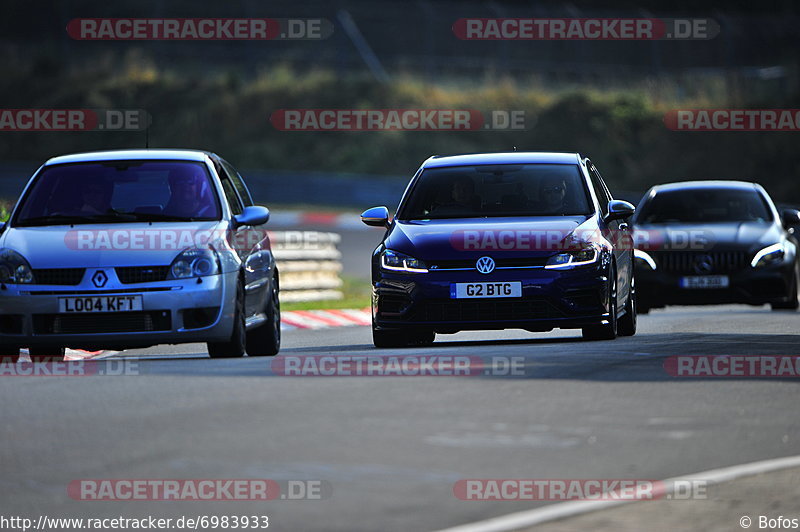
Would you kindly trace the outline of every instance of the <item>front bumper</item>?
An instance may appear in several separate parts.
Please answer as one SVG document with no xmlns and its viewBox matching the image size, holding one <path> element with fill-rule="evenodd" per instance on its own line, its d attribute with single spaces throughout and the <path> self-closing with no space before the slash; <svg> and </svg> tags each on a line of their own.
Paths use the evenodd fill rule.
<svg viewBox="0 0 800 532">
<path fill-rule="evenodd" d="M 374 324 L 379 329 L 425 328 L 444 333 L 466 330 L 484 330 L 518 328 L 533 331 L 546 331 L 555 328 L 578 328 L 599 324 L 608 319 L 608 280 L 606 270 L 597 267 L 577 268 L 563 270 L 542 268 L 497 270 L 486 276 L 474 271 L 440 271 L 417 274 L 394 273 L 380 270 L 373 281 L 372 308 Z M 522 285 L 522 297 L 508 298 L 456 299 L 451 297 L 451 283 L 520 281 Z"/>
<path fill-rule="evenodd" d="M 638 298 L 640 306 L 661 307 L 668 305 L 691 305 L 738 304 L 761 305 L 786 301 L 792 285 L 794 273 L 792 264 L 760 268 L 747 267 L 739 271 L 728 273 L 729 283 L 728 288 L 710 289 L 690 289 L 679 286 L 681 277 L 697 275 L 692 273 L 654 271 L 643 265 L 637 263 L 635 271 Z"/>
<path fill-rule="evenodd" d="M 223 341 L 229 338 L 232 332 L 235 303 L 231 294 L 236 294 L 237 271 L 199 278 L 130 284 L 121 284 L 114 278 L 101 290 L 90 286 L 6 285 L 0 288 L 0 345 L 22 347 L 52 346 L 80 348 L 117 349 L 195 342 Z M 104 296 L 111 295 L 142 295 L 142 310 L 129 312 L 59 313 L 59 297 Z"/>
</svg>

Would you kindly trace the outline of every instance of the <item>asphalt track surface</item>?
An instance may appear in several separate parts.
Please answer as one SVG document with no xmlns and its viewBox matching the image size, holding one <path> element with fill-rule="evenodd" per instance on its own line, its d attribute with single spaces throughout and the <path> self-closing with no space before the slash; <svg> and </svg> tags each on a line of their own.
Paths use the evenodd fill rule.
<svg viewBox="0 0 800 532">
<path fill-rule="evenodd" d="M 576 330 L 534 334 L 518 331 L 467 333 L 439 337 L 432 347 L 377 351 L 372 347 L 368 327 L 285 331 L 281 356 L 438 355 L 519 357 L 525 368 L 522 376 L 286 377 L 273 374 L 270 358 L 208 359 L 202 345 L 164 346 L 126 352 L 115 359 L 135 360 L 137 375 L 76 377 L 5 377 L 0 387 L 3 409 L 0 490 L 2 515 L 66 517 L 171 517 L 207 515 L 269 515 L 271 530 L 435 530 L 545 505 L 551 502 L 461 501 L 452 494 L 456 481 L 471 478 L 628 479 L 662 479 L 746 462 L 800 454 L 797 378 L 675 378 L 664 370 L 666 358 L 675 355 L 800 355 L 797 313 L 739 306 L 669 309 L 641 317 L 639 335 L 612 341 L 584 342 Z M 330 490 L 324 500 L 224 501 L 80 501 L 67 496 L 67 485 L 76 479 L 176 479 L 225 479 L 322 480 Z"/>
</svg>

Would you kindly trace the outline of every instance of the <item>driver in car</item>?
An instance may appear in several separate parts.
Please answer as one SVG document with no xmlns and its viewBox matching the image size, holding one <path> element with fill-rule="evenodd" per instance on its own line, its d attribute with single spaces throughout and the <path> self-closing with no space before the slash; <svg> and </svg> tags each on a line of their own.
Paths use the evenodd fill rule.
<svg viewBox="0 0 800 532">
<path fill-rule="evenodd" d="M 168 179 L 171 196 L 163 212 L 169 215 L 190 218 L 210 216 L 213 212 L 213 206 L 208 199 L 207 192 L 207 180 L 200 168 L 192 165 L 174 169 L 170 172 Z"/>
</svg>

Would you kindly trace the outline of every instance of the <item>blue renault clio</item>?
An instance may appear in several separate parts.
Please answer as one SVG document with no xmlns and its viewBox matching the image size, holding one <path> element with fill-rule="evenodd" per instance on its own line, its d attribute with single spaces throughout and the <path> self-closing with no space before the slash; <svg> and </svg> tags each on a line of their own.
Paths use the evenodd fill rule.
<svg viewBox="0 0 800 532">
<path fill-rule="evenodd" d="M 437 334 L 450 334 L 466 330 L 494 330 L 514 328 L 543 333 L 554 328 L 581 329 L 585 339 L 598 340 L 636 334 L 636 307 L 631 230 L 627 222 L 634 212 L 632 204 L 613 199 L 600 174 L 590 160 L 576 153 L 529 153 L 515 152 L 432 157 L 425 161 L 411 180 L 391 221 L 387 207 L 372 207 L 362 214 L 363 223 L 387 229 L 372 258 L 372 328 L 375 347 L 395 347 L 431 344 Z"/>
</svg>

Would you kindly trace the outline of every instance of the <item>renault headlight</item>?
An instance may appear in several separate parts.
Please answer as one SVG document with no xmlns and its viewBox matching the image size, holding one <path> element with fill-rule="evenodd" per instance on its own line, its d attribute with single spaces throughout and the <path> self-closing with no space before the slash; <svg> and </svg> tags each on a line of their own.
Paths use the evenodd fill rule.
<svg viewBox="0 0 800 532">
<path fill-rule="evenodd" d="M 168 279 L 183 279 L 195 277 L 200 277 L 218 274 L 220 271 L 219 261 L 216 252 L 209 248 L 192 248 L 183 251 L 174 259 L 170 267 Z"/>
<path fill-rule="evenodd" d="M 578 249 L 560 253 L 549 258 L 545 266 L 546 269 L 569 268 L 597 263 L 599 256 L 598 248 L 594 245 L 587 245 Z"/>
<path fill-rule="evenodd" d="M 401 253 L 386 249 L 381 254 L 381 267 L 386 270 L 395 271 L 401 271 L 415 273 L 428 273 L 427 267 L 423 261 Z"/>
<path fill-rule="evenodd" d="M 29 284 L 34 283 L 34 278 L 32 270 L 26 259 L 19 253 L 11 249 L 5 248 L 0 249 L 0 282 L 11 284 Z"/>
</svg>

